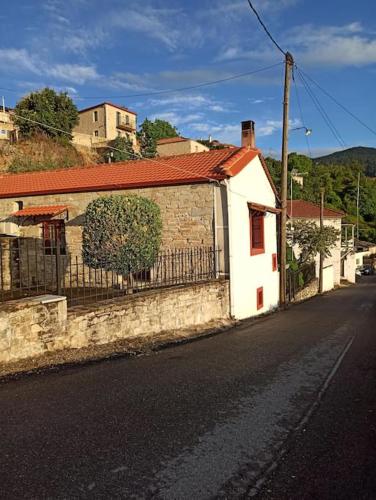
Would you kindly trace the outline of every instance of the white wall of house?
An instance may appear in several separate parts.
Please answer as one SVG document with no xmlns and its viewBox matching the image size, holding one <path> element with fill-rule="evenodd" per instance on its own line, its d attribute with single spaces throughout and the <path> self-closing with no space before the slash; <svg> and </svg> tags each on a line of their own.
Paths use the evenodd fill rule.
<svg viewBox="0 0 376 500">
<path fill-rule="evenodd" d="M 333 265 L 328 265 L 323 267 L 323 290 L 324 292 L 332 290 L 334 287 L 334 272 Z"/>
<path fill-rule="evenodd" d="M 339 232 L 339 236 L 334 247 L 330 251 L 331 255 L 324 259 L 324 267 L 331 266 L 331 272 L 333 273 L 333 277 L 332 281 L 334 286 L 340 285 L 341 275 L 341 218 L 324 218 L 324 226 L 330 226 L 335 228 Z M 319 264 L 320 258 L 318 253 L 315 258 L 316 273 L 316 277 L 320 276 L 319 275 Z M 319 219 L 302 219 L 294 218 L 293 221 L 299 220 L 309 222 L 314 222 L 319 226 Z M 298 246 L 294 244 L 294 255 L 298 258 L 300 254 L 300 250 Z"/>
<path fill-rule="evenodd" d="M 348 255 L 347 255 L 345 259 L 344 258 L 343 269 L 344 274 L 343 277 L 345 279 L 351 283 L 355 283 L 356 281 L 356 276 L 355 271 L 357 266 L 356 265 L 356 260 L 355 255 L 356 254 L 352 253 Z"/>
<path fill-rule="evenodd" d="M 273 271 L 273 260 L 272 255 L 277 253 L 276 215 L 269 212 L 264 216 L 264 252 L 258 255 L 250 255 L 250 232 L 248 203 L 255 203 L 271 207 L 276 207 L 276 201 L 274 193 L 258 157 L 256 157 L 238 174 L 228 180 L 228 188 L 227 192 L 229 221 L 230 287 L 231 313 L 237 320 L 268 312 L 278 306 L 279 298 L 279 271 Z M 257 308 L 257 291 L 261 286 L 263 290 L 263 307 Z"/>
</svg>

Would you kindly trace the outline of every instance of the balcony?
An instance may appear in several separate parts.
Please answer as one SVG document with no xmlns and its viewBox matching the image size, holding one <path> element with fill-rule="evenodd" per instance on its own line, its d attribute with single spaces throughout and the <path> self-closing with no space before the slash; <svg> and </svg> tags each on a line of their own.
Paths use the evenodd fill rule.
<svg viewBox="0 0 376 500">
<path fill-rule="evenodd" d="M 342 259 L 346 257 L 350 253 L 354 252 L 354 243 L 355 237 L 354 232 L 355 228 L 354 224 L 342 224 L 341 227 L 341 257 Z"/>
<path fill-rule="evenodd" d="M 117 121 L 116 127 L 121 130 L 132 133 L 134 133 L 136 129 L 134 125 L 130 122 L 127 123 L 125 120 L 119 120 L 121 121 Z"/>
</svg>

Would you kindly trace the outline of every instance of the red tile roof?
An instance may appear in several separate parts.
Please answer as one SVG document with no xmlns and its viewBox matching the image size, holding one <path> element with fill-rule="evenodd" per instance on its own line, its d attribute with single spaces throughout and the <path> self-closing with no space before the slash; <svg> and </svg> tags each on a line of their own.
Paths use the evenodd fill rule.
<svg viewBox="0 0 376 500">
<path fill-rule="evenodd" d="M 225 149 L 146 160 L 137 160 L 60 170 L 29 173 L 0 175 L 0 198 L 11 198 L 19 196 L 27 196 L 60 193 L 81 192 L 138 188 L 142 187 L 168 185 L 187 184 L 207 182 L 211 180 L 221 180 L 235 175 L 239 172 L 260 153 L 257 149 L 235 148 L 237 149 Z"/>
<path fill-rule="evenodd" d="M 98 104 L 79 110 L 79 113 L 85 112 L 90 110 L 93 109 L 101 107 L 105 105 L 108 105 L 127 112 L 132 114 L 137 115 L 137 113 L 125 107 L 117 105 L 113 103 L 109 102 L 103 102 Z"/>
<path fill-rule="evenodd" d="M 289 217 L 313 219 L 320 219 L 320 206 L 312 202 L 307 201 L 303 200 L 287 200 L 287 211 Z M 341 218 L 345 216 L 343 212 L 327 208 L 324 208 L 324 218 Z"/>
<path fill-rule="evenodd" d="M 189 139 L 182 137 L 174 137 L 170 138 L 167 138 L 161 139 L 157 141 L 157 145 L 161 145 L 173 143 L 180 142 L 185 142 L 189 140 Z"/>
<path fill-rule="evenodd" d="M 13 216 L 17 216 L 21 217 L 26 216 L 36 216 L 49 215 L 54 216 L 59 214 L 63 212 L 68 209 L 68 205 L 56 205 L 52 206 L 40 206 L 28 207 L 17 211 L 12 214 Z"/>
</svg>

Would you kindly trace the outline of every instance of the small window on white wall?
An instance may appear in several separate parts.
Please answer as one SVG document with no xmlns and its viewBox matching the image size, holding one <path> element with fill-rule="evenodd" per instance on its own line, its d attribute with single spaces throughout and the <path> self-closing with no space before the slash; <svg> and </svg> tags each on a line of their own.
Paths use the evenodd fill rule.
<svg viewBox="0 0 376 500">
<path fill-rule="evenodd" d="M 94 111 L 93 114 L 93 121 L 96 122 L 98 121 L 98 111 Z"/>
</svg>

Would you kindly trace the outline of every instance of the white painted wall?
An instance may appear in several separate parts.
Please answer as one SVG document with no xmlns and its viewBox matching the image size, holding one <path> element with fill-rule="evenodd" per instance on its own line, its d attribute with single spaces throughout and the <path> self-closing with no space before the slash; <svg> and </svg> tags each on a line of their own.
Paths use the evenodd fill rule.
<svg viewBox="0 0 376 500">
<path fill-rule="evenodd" d="M 334 285 L 336 286 L 340 284 L 341 274 L 341 218 L 324 218 L 324 226 L 330 226 L 335 228 L 339 232 L 339 236 L 337 240 L 336 244 L 330 251 L 331 255 L 324 259 L 324 267 L 328 266 L 332 266 L 333 278 Z M 320 276 L 319 275 L 319 263 L 320 257 L 318 253 L 315 258 L 316 273 L 316 277 Z M 294 218 L 293 221 L 299 220 L 304 221 L 310 222 L 314 222 L 319 226 L 319 219 L 302 219 Z M 294 255 L 298 258 L 300 254 L 300 250 L 298 246 L 294 244 Z"/>
<path fill-rule="evenodd" d="M 242 319 L 267 312 L 277 307 L 279 300 L 279 271 L 272 271 L 272 254 L 277 252 L 276 214 L 267 213 L 264 220 L 265 242 L 265 253 L 258 255 L 250 256 L 250 237 L 248 203 L 256 203 L 272 207 L 276 206 L 275 196 L 264 170 L 258 157 L 256 157 L 237 175 L 228 180 L 228 198 L 229 234 L 231 314 L 238 319 Z M 264 307 L 258 310 L 256 292 L 259 287 L 263 287 L 264 295 Z"/>
<path fill-rule="evenodd" d="M 347 255 L 345 259 L 344 260 L 344 278 L 351 283 L 355 283 L 356 281 L 356 276 L 355 271 L 357 266 L 356 265 L 356 254 L 352 253 L 352 254 Z"/>
<path fill-rule="evenodd" d="M 323 268 L 323 290 L 324 292 L 332 290 L 334 287 L 334 272 L 333 265 L 328 265 Z"/>
</svg>

